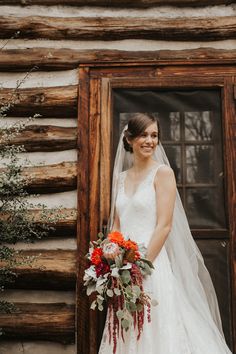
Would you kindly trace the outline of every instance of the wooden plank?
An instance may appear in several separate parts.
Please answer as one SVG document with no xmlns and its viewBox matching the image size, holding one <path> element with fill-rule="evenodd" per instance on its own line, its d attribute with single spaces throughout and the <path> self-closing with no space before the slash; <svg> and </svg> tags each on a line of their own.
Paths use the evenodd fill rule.
<svg viewBox="0 0 236 354">
<path fill-rule="evenodd" d="M 109 219 L 110 210 L 110 206 L 111 176 L 113 164 L 112 159 L 113 157 L 111 152 L 112 142 L 113 122 L 111 118 L 112 117 L 111 106 L 111 91 L 110 80 L 107 78 L 103 78 L 101 86 L 101 130 L 103 135 L 101 141 L 100 177 L 100 215 L 100 219 L 103 220 L 103 224 L 107 224 Z M 104 184 L 104 180 L 106 180 L 105 186 Z"/>
<path fill-rule="evenodd" d="M 225 82 L 223 96 L 223 126 L 225 137 L 225 142 L 224 151 L 226 171 L 226 176 L 225 183 L 227 195 L 226 205 L 228 206 L 227 215 L 228 219 L 230 232 L 231 266 L 231 278 L 232 290 L 231 294 L 232 304 L 232 324 L 234 343 L 234 353 L 236 350 L 236 281 L 236 266 L 235 268 L 236 260 L 236 217 L 235 219 L 236 211 L 236 177 L 235 173 L 236 167 L 236 157 L 235 134 L 236 112 L 234 100 L 234 87 L 235 81 L 233 77 L 229 78 L 225 78 Z"/>
<path fill-rule="evenodd" d="M 43 5 L 41 6 L 50 5 L 78 6 L 99 6 L 120 7 L 131 8 L 129 7 L 138 8 L 147 8 L 155 6 L 165 6 L 169 5 L 184 6 L 198 7 L 199 6 L 218 5 L 222 4 L 223 5 L 234 3 L 234 0 L 111 0 L 51 0 L 0 0 L 0 4 L 5 5 L 19 5 L 23 6 L 28 5 Z"/>
<path fill-rule="evenodd" d="M 35 257 L 31 263 L 15 267 L 15 269 L 17 276 L 16 281 L 5 286 L 9 288 L 32 289 L 53 289 L 66 290 L 75 288 L 76 276 L 76 251 L 70 250 L 25 250 L 20 253 L 27 257 Z"/>
<path fill-rule="evenodd" d="M 89 137 L 89 69 L 85 67 L 79 69 L 79 75 L 80 89 L 78 113 L 79 117 L 83 117 L 83 119 L 78 119 L 78 163 L 80 167 L 78 173 L 78 184 L 81 188 L 78 188 L 78 208 L 79 214 L 77 226 L 78 264 L 77 282 L 76 301 L 76 309 L 77 317 L 76 321 L 77 325 L 77 353 L 90 354 L 90 345 L 88 346 L 90 342 L 90 328 L 91 324 L 89 318 L 89 312 L 90 304 L 88 298 L 83 290 L 83 279 L 84 271 L 87 265 L 84 255 L 87 253 L 89 245 L 89 219 L 90 215 L 89 204 L 89 172 L 90 174 L 89 165 L 89 146 L 90 142 Z"/>
<path fill-rule="evenodd" d="M 89 230 L 90 240 L 96 240 L 98 232 L 103 230 L 101 226 L 102 221 L 99 216 L 100 198 L 100 175 L 99 171 L 100 153 L 100 139 L 104 137 L 104 132 L 100 131 L 100 79 L 90 79 L 90 97 L 89 132 L 90 149 L 89 154 L 89 170 L 90 168 L 89 181 L 90 188 L 89 197 L 89 209 L 92 211 L 89 223 Z M 97 354 L 98 317 L 96 312 L 89 310 L 90 332 L 89 334 L 90 338 L 90 354 Z M 105 182 L 103 179 L 103 183 Z"/>
<path fill-rule="evenodd" d="M 28 5 L 43 5 L 41 6 L 50 5 L 78 6 L 99 6 L 120 7 L 131 8 L 129 7 L 138 8 L 147 8 L 155 6 L 160 6 L 175 5 L 180 7 L 185 6 L 197 7 L 199 6 L 218 5 L 222 4 L 223 5 L 234 3 L 234 0 L 111 0 L 50 0 L 0 0 L 0 4 L 5 5 L 19 5 L 23 6 Z"/>
<path fill-rule="evenodd" d="M 63 162 L 58 164 L 41 166 L 28 167 L 24 169 L 22 174 L 28 178 L 29 178 L 29 183 L 26 189 L 30 192 L 37 193 L 51 193 L 67 191 L 71 190 L 76 189 L 77 183 L 77 162 Z"/>
<path fill-rule="evenodd" d="M 115 17 L 66 17 L 68 18 L 39 16 L 22 17 L 2 16 L 0 19 L 0 38 L 7 38 L 12 37 L 18 30 L 20 33 L 20 38 L 43 38 L 55 40 L 67 39 L 65 40 L 76 40 L 80 39 L 89 40 L 110 40 L 133 39 L 180 40 L 190 41 L 201 40 L 201 41 L 234 39 L 236 34 L 236 16 L 224 16 L 216 18 L 156 18 L 137 18 L 129 17 L 125 18 Z"/>
<path fill-rule="evenodd" d="M 52 235 L 63 236 L 65 235 L 70 236 L 74 236 L 76 233 L 77 214 L 77 210 L 68 208 L 66 209 L 51 209 L 50 212 L 51 215 L 56 217 L 56 223 L 48 222 L 47 221 L 47 225 L 51 226 L 55 229 L 49 232 L 49 236 Z M 40 224 L 42 223 L 40 219 L 42 211 L 40 210 L 30 210 L 29 212 L 34 219 L 36 223 Z"/>
<path fill-rule="evenodd" d="M 54 117 L 74 117 L 77 113 L 77 97 L 78 85 L 73 85 L 69 86 L 47 87 L 18 89 L 0 88 L 0 105 L 8 104 L 10 102 L 15 102 L 11 107 L 7 113 L 12 115 L 19 116 L 29 116 L 35 114 L 40 114 L 45 117 L 49 116 Z"/>
<path fill-rule="evenodd" d="M 29 125 L 21 132 L 14 137 L 10 142 L 15 145 L 24 145 L 25 150 L 29 152 L 46 151 L 59 151 L 73 149 L 77 147 L 77 127 L 62 127 L 50 125 Z M 1 145 L 1 138 L 0 140 L 0 147 Z"/>
<path fill-rule="evenodd" d="M 48 209 L 48 215 L 47 219 L 52 218 L 56 219 L 55 224 L 51 221 L 45 221 L 46 225 L 53 227 L 55 229 L 49 231 L 49 236 L 54 236 L 55 238 L 55 235 L 60 236 L 74 236 L 76 233 L 77 214 L 77 210 L 76 209 L 72 209 L 66 208 L 68 209 Z M 43 211 L 38 209 L 33 209 L 35 210 L 29 210 L 28 212 L 30 220 L 32 220 L 37 224 L 40 226 L 42 223 L 42 216 L 44 213 Z M 1 219 L 6 219 L 9 217 L 7 213 L 1 213 L 0 216 Z"/>
<path fill-rule="evenodd" d="M 182 71 L 182 75 L 175 75 L 165 72 L 165 75 L 162 75 L 162 71 L 157 69 L 157 73 L 155 78 L 147 78 L 141 73 L 135 77 L 122 77 L 114 78 L 110 79 L 110 84 L 112 88 L 122 88 L 129 89 L 138 88 L 142 89 L 155 88 L 177 88 L 181 89 L 182 87 L 189 88 L 195 87 L 202 88 L 210 88 L 214 87 L 217 88 L 221 88 L 224 84 L 224 80 L 222 76 L 214 74 L 208 76 L 201 75 L 196 75 L 196 77 L 190 69 L 188 77 L 188 72 L 186 69 L 185 75 Z"/>
<path fill-rule="evenodd" d="M 214 64 L 220 65 L 227 64 L 235 64 L 236 58 L 236 50 L 228 50 L 209 48 L 202 48 L 187 50 L 165 50 L 143 51 L 133 51 L 96 49 L 90 50 L 79 50 L 64 48 L 59 49 L 49 48 L 27 48 L 23 49 L 7 49 L 1 51 L 0 62 L 0 69 L 3 71 L 26 71 L 35 66 L 42 70 L 63 70 L 77 68 L 79 64 L 88 63 L 102 63 L 106 64 L 117 63 L 127 63 L 136 65 L 142 61 L 144 64 L 155 63 L 159 65 L 165 65 L 169 63 L 180 65 L 183 64 L 188 65 L 199 64 L 203 64 L 208 66 Z"/>
<path fill-rule="evenodd" d="M 17 310 L 15 313 L 9 314 L 0 314 L 0 323 L 4 333 L 2 337 L 4 339 L 13 339 L 44 340 L 55 341 L 65 343 L 74 343 L 75 319 L 75 310 L 73 305 L 62 303 L 15 303 Z"/>
</svg>

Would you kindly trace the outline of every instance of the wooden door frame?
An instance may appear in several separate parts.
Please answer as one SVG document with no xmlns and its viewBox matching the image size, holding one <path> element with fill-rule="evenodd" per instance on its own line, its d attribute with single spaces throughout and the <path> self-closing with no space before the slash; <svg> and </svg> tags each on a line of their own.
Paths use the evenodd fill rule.
<svg viewBox="0 0 236 354">
<path fill-rule="evenodd" d="M 236 221 L 234 217 L 236 209 L 235 195 L 236 187 L 236 177 L 234 173 L 236 167 L 235 134 L 234 130 L 236 126 L 235 114 L 234 88 L 236 72 L 236 67 L 228 66 L 216 68 L 215 66 L 176 67 L 172 65 L 162 68 L 152 64 L 143 66 L 141 62 L 134 67 L 126 63 L 124 65 L 112 66 L 81 65 L 79 69 L 79 104 L 78 115 L 83 118 L 78 120 L 78 224 L 77 228 L 78 260 L 77 285 L 77 317 L 76 321 L 77 335 L 77 354 L 97 354 L 97 330 L 98 322 L 96 313 L 89 311 L 89 301 L 82 289 L 82 281 L 84 269 L 86 265 L 84 256 L 88 250 L 89 240 L 95 239 L 97 233 L 108 219 L 109 207 L 110 183 L 111 159 L 111 139 L 112 89 L 117 88 L 193 88 L 222 88 L 222 118 L 224 145 L 225 166 L 226 175 L 228 214 L 230 230 L 230 254 L 232 301 L 232 315 L 234 346 L 236 350 L 236 304 L 234 300 L 236 296 L 236 270 L 234 266 L 236 255 Z"/>
</svg>

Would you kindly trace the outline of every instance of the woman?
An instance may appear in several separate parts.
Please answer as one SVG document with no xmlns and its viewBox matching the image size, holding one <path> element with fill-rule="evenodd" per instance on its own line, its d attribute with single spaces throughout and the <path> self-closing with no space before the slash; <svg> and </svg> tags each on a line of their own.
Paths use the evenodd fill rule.
<svg viewBox="0 0 236 354">
<path fill-rule="evenodd" d="M 212 282 L 201 255 L 191 235 L 188 223 L 177 191 L 173 171 L 168 165 L 168 161 L 160 141 L 160 130 L 158 122 L 152 114 L 137 113 L 129 120 L 128 127 L 123 131 L 118 148 L 114 167 L 110 229 L 121 231 L 127 238 L 131 238 L 138 243 L 144 243 L 147 249 L 146 256 L 153 263 L 155 268 L 152 275 L 144 279 L 144 288 L 151 298 L 158 300 L 158 305 L 151 308 L 151 322 L 145 321 L 141 338 L 137 341 L 137 334 L 133 328 L 129 329 L 125 334 L 124 341 L 119 337 L 116 353 L 121 354 L 225 354 L 231 353 L 224 340 L 217 300 Z M 108 319 L 107 319 L 100 348 L 99 354 L 107 354 L 112 352 L 112 343 L 109 345 L 108 332 Z"/>
</svg>

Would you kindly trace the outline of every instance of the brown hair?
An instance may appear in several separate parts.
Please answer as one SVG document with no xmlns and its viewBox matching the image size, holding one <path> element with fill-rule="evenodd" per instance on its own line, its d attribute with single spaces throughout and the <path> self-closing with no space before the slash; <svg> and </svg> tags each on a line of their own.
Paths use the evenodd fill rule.
<svg viewBox="0 0 236 354">
<path fill-rule="evenodd" d="M 127 139 L 131 140 L 141 135 L 149 125 L 156 122 L 157 123 L 158 131 L 158 142 L 160 139 L 160 127 L 158 119 L 151 113 L 133 113 L 131 117 L 128 122 L 128 128 L 125 130 L 123 140 L 124 147 L 126 151 L 133 152 L 132 146 L 129 143 Z"/>
</svg>

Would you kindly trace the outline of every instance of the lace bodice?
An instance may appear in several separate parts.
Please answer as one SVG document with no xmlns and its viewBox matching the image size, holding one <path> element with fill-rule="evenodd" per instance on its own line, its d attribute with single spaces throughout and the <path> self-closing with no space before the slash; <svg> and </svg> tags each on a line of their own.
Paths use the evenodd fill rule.
<svg viewBox="0 0 236 354">
<path fill-rule="evenodd" d="M 153 166 L 144 179 L 138 186 L 135 192 L 132 196 L 128 196 L 125 191 L 125 180 L 127 175 L 127 171 L 121 172 L 119 179 L 118 193 L 116 203 L 116 210 L 118 214 L 120 222 L 120 230 L 126 238 L 130 238 L 139 243 L 144 243 L 147 247 L 147 245 L 156 225 L 157 220 L 156 203 L 156 196 L 154 184 L 154 180 L 157 170 L 164 165 Z"/>
</svg>

